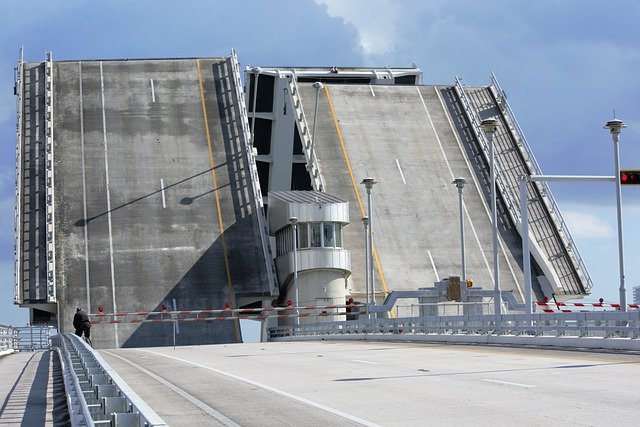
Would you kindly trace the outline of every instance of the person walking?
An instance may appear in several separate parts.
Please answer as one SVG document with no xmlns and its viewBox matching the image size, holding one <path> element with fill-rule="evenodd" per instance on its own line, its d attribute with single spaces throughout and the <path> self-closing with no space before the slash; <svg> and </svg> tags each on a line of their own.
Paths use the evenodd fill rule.
<svg viewBox="0 0 640 427">
<path fill-rule="evenodd" d="M 91 345 L 90 332 L 91 328 L 91 324 L 88 315 L 81 308 L 77 308 L 73 321 L 73 325 L 75 329 L 75 334 L 80 337 L 82 337 L 84 333 L 85 340 Z"/>
</svg>

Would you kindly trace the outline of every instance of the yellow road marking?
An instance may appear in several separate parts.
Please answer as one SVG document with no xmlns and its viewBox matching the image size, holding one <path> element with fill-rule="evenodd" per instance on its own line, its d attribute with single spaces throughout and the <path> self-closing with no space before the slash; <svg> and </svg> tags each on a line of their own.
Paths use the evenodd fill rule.
<svg viewBox="0 0 640 427">
<path fill-rule="evenodd" d="M 341 131 L 328 89 L 328 85 L 325 85 L 324 88 L 334 123 L 335 128 L 337 132 L 338 138 L 341 145 L 343 155 L 345 159 L 347 167 L 358 204 L 360 210 L 361 216 L 365 215 L 364 207 L 359 194 L 353 171 L 351 166 L 342 135 Z M 381 266 L 375 246 L 375 244 L 372 244 L 372 249 L 373 255 L 377 269 L 385 294 L 389 293 L 387 284 Z M 391 317 L 396 317 L 395 308 L 390 313 Z"/>
<path fill-rule="evenodd" d="M 224 233 L 225 230 L 223 222 L 221 206 L 218 188 L 218 184 L 213 155 L 213 149 L 204 94 L 204 90 L 200 64 L 200 60 L 196 58 L 197 71 L 204 122 L 210 162 L 214 193 L 221 239 L 223 248 L 223 254 L 227 279 L 230 295 L 230 302 L 231 308 L 236 308 L 235 293 L 232 281 L 226 239 Z M 234 319 L 234 329 L 237 341 L 240 342 L 240 334 L 238 321 Z"/>
</svg>

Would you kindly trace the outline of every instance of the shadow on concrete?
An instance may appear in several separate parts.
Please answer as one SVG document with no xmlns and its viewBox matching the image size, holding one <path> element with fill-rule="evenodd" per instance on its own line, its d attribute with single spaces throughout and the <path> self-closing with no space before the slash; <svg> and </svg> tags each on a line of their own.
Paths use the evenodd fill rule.
<svg viewBox="0 0 640 427">
<path fill-rule="evenodd" d="M 163 311 L 162 306 L 166 305 L 168 310 L 173 310 L 173 299 L 177 300 L 177 310 L 193 310 L 220 309 L 224 307 L 224 303 L 231 301 L 225 260 L 223 238 L 226 238 L 226 248 L 231 285 L 236 293 L 261 288 L 260 278 L 264 270 L 261 263 L 252 258 L 251 253 L 255 245 L 255 236 L 248 232 L 254 219 L 252 214 L 225 230 L 186 273 L 167 295 L 158 295 L 158 301 L 152 311 Z M 236 342 L 233 321 L 227 320 L 216 321 L 187 321 L 177 322 L 175 345 L 189 345 L 231 343 Z M 140 323 L 121 347 L 172 346 L 174 322 L 159 323 Z M 248 236 L 249 245 L 241 243 Z M 168 314 L 164 319 L 171 319 Z"/>
<path fill-rule="evenodd" d="M 103 212 L 99 214 L 89 218 L 83 218 L 76 221 L 75 224 L 78 227 L 82 227 L 86 226 L 90 222 L 94 220 L 102 217 L 106 215 L 110 212 L 112 213 L 118 210 L 128 206 L 152 196 L 162 193 L 163 189 L 161 188 L 157 190 L 142 196 L 136 198 L 128 202 L 115 207 L 108 211 Z M 165 186 L 164 189 L 165 190 L 172 188 L 196 178 L 212 171 L 212 168 L 208 168 L 208 169 L 176 182 Z M 224 163 L 220 165 L 216 166 L 216 168 L 224 167 Z M 203 195 L 199 195 L 198 197 Z"/>
<path fill-rule="evenodd" d="M 47 410 L 47 389 L 50 373 L 49 368 L 51 356 L 51 351 L 45 351 L 42 355 L 38 363 L 31 387 L 27 399 L 25 411 L 22 422 L 22 425 L 28 426 L 45 425 Z"/>
<path fill-rule="evenodd" d="M 7 408 L 8 407 L 10 398 L 13 396 L 16 389 L 25 373 L 27 367 L 31 361 L 35 356 L 35 352 L 30 359 L 25 364 L 21 372 L 5 398 L 1 407 L 0 408 L 0 418 Z"/>
</svg>

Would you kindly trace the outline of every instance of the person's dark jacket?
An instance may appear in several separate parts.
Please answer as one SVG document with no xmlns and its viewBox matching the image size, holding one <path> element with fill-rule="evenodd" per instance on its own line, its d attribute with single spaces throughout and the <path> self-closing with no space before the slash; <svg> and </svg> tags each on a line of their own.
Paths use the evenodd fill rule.
<svg viewBox="0 0 640 427">
<path fill-rule="evenodd" d="M 74 314 L 73 325 L 76 329 L 90 328 L 91 324 L 88 316 L 87 313 L 81 310 L 82 311 L 77 311 L 75 315 Z"/>
</svg>

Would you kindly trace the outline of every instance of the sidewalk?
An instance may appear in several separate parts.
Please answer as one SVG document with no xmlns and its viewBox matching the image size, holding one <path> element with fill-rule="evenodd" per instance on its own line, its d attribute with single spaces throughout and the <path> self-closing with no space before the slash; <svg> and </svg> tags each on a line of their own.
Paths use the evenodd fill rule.
<svg viewBox="0 0 640 427">
<path fill-rule="evenodd" d="M 24 425 L 43 426 L 64 425 L 68 422 L 65 395 L 62 386 L 62 393 L 55 393 L 56 398 L 54 398 L 54 385 L 58 390 L 61 383 L 61 377 L 56 354 L 51 351 L 37 351 L 35 352 L 19 352 L 6 355 L 0 357 L 0 411 L 0 425 L 20 424 Z"/>
</svg>

